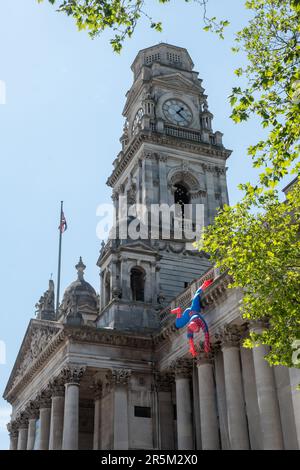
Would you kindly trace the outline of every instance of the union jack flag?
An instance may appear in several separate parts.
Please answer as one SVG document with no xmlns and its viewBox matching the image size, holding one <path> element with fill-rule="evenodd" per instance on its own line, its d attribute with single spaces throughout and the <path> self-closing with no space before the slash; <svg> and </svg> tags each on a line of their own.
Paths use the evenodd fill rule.
<svg viewBox="0 0 300 470">
<path fill-rule="evenodd" d="M 62 212 L 61 215 L 61 220 L 60 224 L 58 228 L 62 234 L 63 233 L 67 230 L 67 223 L 66 219 L 64 215 L 64 212 Z"/>
</svg>

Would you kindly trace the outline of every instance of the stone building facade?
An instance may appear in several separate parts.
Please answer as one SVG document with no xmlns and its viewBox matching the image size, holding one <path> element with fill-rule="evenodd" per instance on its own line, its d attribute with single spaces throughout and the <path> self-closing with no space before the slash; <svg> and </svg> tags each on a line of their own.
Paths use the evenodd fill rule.
<svg viewBox="0 0 300 470">
<path fill-rule="evenodd" d="M 37 305 L 37 317 L 30 322 L 3 397 L 12 404 L 12 416 L 8 426 L 12 449 L 104 449 L 300 449 L 300 395 L 296 389 L 300 370 L 281 367 L 271 368 L 264 359 L 267 350 L 262 346 L 249 351 L 240 345 L 251 329 L 265 328 L 263 324 L 249 325 L 240 317 L 239 308 L 242 292 L 228 288 L 230 278 L 212 268 L 206 254 L 195 251 L 186 235 L 178 238 L 175 225 L 183 207 L 191 205 L 180 224 L 192 227 L 196 224 L 193 206 L 202 204 L 205 224 L 213 222 L 216 209 L 228 202 L 226 178 L 226 161 L 231 152 L 223 147 L 221 132 L 214 132 L 206 95 L 187 50 L 166 44 L 160 44 L 139 52 L 132 66 L 134 81 L 128 93 L 124 110 L 125 124 L 121 139 L 122 149 L 113 164 L 113 171 L 107 182 L 112 188 L 116 218 L 112 230 L 115 235 L 102 245 L 98 262 L 101 275 L 100 297 L 84 278 L 85 266 L 81 258 L 76 266 L 77 278 L 66 290 L 58 312 L 54 310 L 54 286 L 52 281 Z M 212 347 L 210 355 L 200 351 L 196 360 L 190 357 L 185 331 L 175 329 L 170 309 L 176 306 L 187 307 L 196 290 L 204 280 L 211 278 L 215 280 L 205 292 L 205 317 L 209 325 Z M 161 236 L 165 221 L 159 216 L 143 238 L 133 239 L 127 232 L 131 223 L 138 219 L 142 231 L 149 227 L 149 212 L 153 204 L 171 205 L 175 203 L 176 207 L 170 223 L 171 230 L 167 237 Z M 125 210 L 134 205 L 137 219 Z M 200 344 L 201 334 L 196 334 L 196 343 Z M 158 236 L 152 236 L 157 228 Z"/>
</svg>

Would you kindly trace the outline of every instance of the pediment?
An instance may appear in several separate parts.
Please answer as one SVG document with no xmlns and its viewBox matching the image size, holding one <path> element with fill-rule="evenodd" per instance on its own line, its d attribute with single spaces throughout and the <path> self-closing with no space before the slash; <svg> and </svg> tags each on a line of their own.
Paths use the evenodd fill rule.
<svg viewBox="0 0 300 470">
<path fill-rule="evenodd" d="M 133 242 L 122 246 L 120 251 L 142 251 L 142 252 L 154 255 L 157 255 L 157 250 L 150 246 L 140 240 Z"/>
<path fill-rule="evenodd" d="M 184 89 L 190 91 L 194 91 L 198 93 L 200 92 L 204 92 L 204 90 L 199 83 L 200 82 L 195 82 L 190 80 L 179 73 L 175 73 L 171 74 L 162 76 L 154 77 L 153 84 L 158 85 L 169 88 L 177 88 Z"/>
<path fill-rule="evenodd" d="M 4 397 L 14 385 L 22 378 L 43 352 L 54 337 L 61 331 L 62 325 L 56 322 L 33 319 L 30 322 L 26 332 L 12 371 L 4 393 Z"/>
</svg>

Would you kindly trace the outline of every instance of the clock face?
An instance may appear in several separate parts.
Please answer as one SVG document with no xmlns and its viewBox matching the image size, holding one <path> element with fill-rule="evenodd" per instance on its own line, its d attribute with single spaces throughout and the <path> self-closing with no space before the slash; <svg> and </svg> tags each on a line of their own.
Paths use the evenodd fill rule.
<svg viewBox="0 0 300 470">
<path fill-rule="evenodd" d="M 140 108 L 137 112 L 134 119 L 132 127 L 132 132 L 134 136 L 137 132 L 138 132 L 140 124 L 141 124 L 142 118 L 144 114 L 144 112 L 142 108 Z"/>
<path fill-rule="evenodd" d="M 175 99 L 168 99 L 163 105 L 163 111 L 166 118 L 171 122 L 179 126 L 185 127 L 190 125 L 192 121 L 193 116 L 191 111 L 187 105 L 183 102 L 179 100 Z"/>
</svg>

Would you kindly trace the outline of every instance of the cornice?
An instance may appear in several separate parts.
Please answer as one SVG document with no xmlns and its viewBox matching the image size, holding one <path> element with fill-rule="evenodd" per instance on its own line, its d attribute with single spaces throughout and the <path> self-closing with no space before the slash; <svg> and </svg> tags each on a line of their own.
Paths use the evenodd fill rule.
<svg viewBox="0 0 300 470">
<path fill-rule="evenodd" d="M 200 143 L 185 140 L 151 131 L 142 130 L 134 139 L 124 153 L 123 157 L 106 182 L 108 186 L 113 187 L 131 162 L 143 143 L 152 143 L 162 145 L 166 145 L 172 148 L 179 148 L 194 153 L 217 158 L 225 162 L 232 152 L 224 148 L 219 148 L 210 144 Z"/>
<path fill-rule="evenodd" d="M 16 377 L 12 374 L 6 387 L 3 397 L 9 402 L 13 401 L 14 397 L 31 382 L 33 378 L 39 371 L 43 369 L 48 360 L 61 345 L 64 342 L 68 341 L 94 343 L 113 346 L 126 347 L 130 347 L 135 349 L 152 350 L 152 339 L 150 336 L 130 335 L 121 331 L 115 331 L 103 329 L 97 329 L 89 326 L 73 327 L 69 325 L 60 325 L 62 329 L 58 333 L 27 370 L 23 376 L 15 383 L 13 381 Z"/>
</svg>

